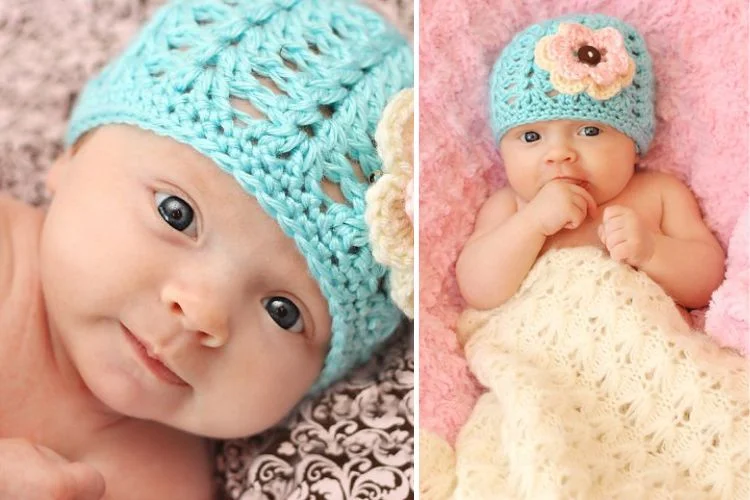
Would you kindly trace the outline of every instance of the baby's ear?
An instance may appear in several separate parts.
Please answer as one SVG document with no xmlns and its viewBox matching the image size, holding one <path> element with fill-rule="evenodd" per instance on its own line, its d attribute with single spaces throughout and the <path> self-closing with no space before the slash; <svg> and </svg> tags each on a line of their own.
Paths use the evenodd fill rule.
<svg viewBox="0 0 750 500">
<path fill-rule="evenodd" d="M 74 148 L 69 147 L 64 150 L 56 159 L 53 163 L 48 172 L 46 180 L 46 187 L 50 194 L 54 195 L 61 178 L 65 173 L 68 168 L 74 154 Z"/>
</svg>

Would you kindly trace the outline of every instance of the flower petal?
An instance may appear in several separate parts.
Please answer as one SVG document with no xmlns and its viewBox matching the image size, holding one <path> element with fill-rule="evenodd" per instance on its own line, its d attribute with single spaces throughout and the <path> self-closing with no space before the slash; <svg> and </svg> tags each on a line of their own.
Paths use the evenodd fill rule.
<svg viewBox="0 0 750 500">
<path fill-rule="evenodd" d="M 594 32 L 586 26 L 576 23 L 561 23 L 558 27 L 558 35 L 565 38 L 570 41 L 571 44 L 590 44 L 594 37 Z"/>
<path fill-rule="evenodd" d="M 635 73 L 636 67 L 634 61 L 629 60 L 629 65 L 627 73 L 618 77 L 615 81 L 608 85 L 600 85 L 592 80 L 592 85 L 588 88 L 587 93 L 593 98 L 599 100 L 605 100 L 610 98 L 617 94 L 625 87 L 631 84 Z"/>
<path fill-rule="evenodd" d="M 579 79 L 584 77 L 588 74 L 589 70 L 588 66 L 580 62 L 577 56 L 577 52 L 579 43 L 560 37 L 556 37 L 550 42 L 549 51 L 554 54 L 557 62 L 557 70 L 567 79 Z"/>
<path fill-rule="evenodd" d="M 556 60 L 551 57 L 550 58 L 548 46 L 554 37 L 554 35 L 550 35 L 541 38 L 536 44 L 534 53 L 535 57 L 535 64 L 541 68 L 549 72 L 555 71 L 557 63 Z"/>
<path fill-rule="evenodd" d="M 605 48 L 609 51 L 621 51 L 626 52 L 624 41 L 624 39 L 620 31 L 613 27 L 606 27 L 596 31 L 593 33 L 594 37 L 594 43 Z"/>
<path fill-rule="evenodd" d="M 394 302 L 409 318 L 413 318 L 414 310 L 414 291 L 413 268 L 413 262 L 412 265 L 403 269 L 394 269 L 391 274 L 389 281 L 391 292 L 391 296 Z"/>
<path fill-rule="evenodd" d="M 558 73 L 550 73 L 550 82 L 557 91 L 561 93 L 573 95 L 581 92 L 586 89 L 589 79 L 587 76 L 582 79 L 574 79 L 572 80 L 566 79 Z"/>
<path fill-rule="evenodd" d="M 613 84 L 603 86 L 599 85 L 592 81 L 592 84 L 588 87 L 587 92 L 591 97 L 597 100 L 606 100 L 614 96 L 621 90 L 621 86 L 616 82 Z"/>
<path fill-rule="evenodd" d="M 595 32 L 595 44 L 606 52 L 606 62 L 613 70 L 619 74 L 623 74 L 627 72 L 628 64 L 628 60 L 630 56 L 624 44 L 624 40 L 621 33 L 614 28 L 608 27 Z"/>
<path fill-rule="evenodd" d="M 620 79 L 621 75 L 616 72 L 605 63 L 600 63 L 590 72 L 590 76 L 593 81 L 598 85 L 610 85 L 616 82 Z"/>
</svg>

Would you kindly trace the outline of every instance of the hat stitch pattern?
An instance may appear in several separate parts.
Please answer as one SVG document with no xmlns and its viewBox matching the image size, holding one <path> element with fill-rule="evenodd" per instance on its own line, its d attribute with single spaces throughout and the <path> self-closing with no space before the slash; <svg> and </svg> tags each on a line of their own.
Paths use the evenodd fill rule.
<svg viewBox="0 0 750 500">
<path fill-rule="evenodd" d="M 364 217 L 367 180 L 382 169 L 373 139 L 377 123 L 390 96 L 413 83 L 412 55 L 406 41 L 374 12 L 354 2 L 341 0 L 185 0 L 164 5 L 133 44 L 86 86 L 73 112 L 65 142 L 70 145 L 90 129 L 109 123 L 132 124 L 192 146 L 232 176 L 295 241 L 328 302 L 332 321 L 331 344 L 321 373 L 310 393 L 317 392 L 369 357 L 371 351 L 394 331 L 403 317 L 388 296 L 387 269 L 373 259 Z"/>
<path fill-rule="evenodd" d="M 655 127 L 654 106 L 654 80 L 651 60 L 644 40 L 634 28 L 615 18 L 598 14 L 565 16 L 532 25 L 517 34 L 504 49 L 494 65 L 490 80 L 490 116 L 495 140 L 499 141 L 509 129 L 525 124 L 548 120 L 566 119 L 598 121 L 611 126 L 632 138 L 641 154 L 647 151 L 653 137 Z M 561 62 L 555 67 L 549 57 L 550 36 L 569 37 L 572 30 L 577 34 L 589 32 L 591 39 L 586 45 L 596 45 L 606 40 L 607 45 L 591 51 L 595 58 L 589 61 L 592 65 L 601 64 L 609 65 L 611 61 L 607 61 L 607 48 L 619 57 L 625 56 L 635 64 L 635 70 L 631 80 L 628 70 L 618 75 L 618 79 L 599 89 L 593 84 L 598 80 L 603 83 L 612 76 L 606 71 L 589 70 L 583 79 L 564 81 L 562 74 L 575 74 L 579 69 Z M 610 33 L 613 28 L 621 34 L 626 54 L 613 51 L 619 48 Z"/>
</svg>

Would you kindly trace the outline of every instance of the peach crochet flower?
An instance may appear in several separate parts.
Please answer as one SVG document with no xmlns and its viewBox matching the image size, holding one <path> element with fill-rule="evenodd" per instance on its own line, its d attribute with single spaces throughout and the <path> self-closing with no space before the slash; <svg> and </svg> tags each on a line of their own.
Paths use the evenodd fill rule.
<svg viewBox="0 0 750 500">
<path fill-rule="evenodd" d="M 375 135 L 378 151 L 383 163 L 383 173 L 367 191 L 365 217 L 369 230 L 369 235 L 374 258 L 390 270 L 390 282 L 391 296 L 394 302 L 409 318 L 413 318 L 414 306 L 413 302 L 414 288 L 413 278 L 414 258 L 413 252 L 414 230 L 411 212 L 413 181 L 413 128 L 414 124 L 413 89 L 404 89 L 394 96 L 384 110 Z"/>
<path fill-rule="evenodd" d="M 603 100 L 611 98 L 632 82 L 635 72 L 636 65 L 626 49 L 622 35 L 617 29 L 610 27 L 594 30 L 580 24 L 570 23 L 560 23 L 557 34 L 542 37 L 537 43 L 535 50 L 535 63 L 550 73 L 550 82 L 557 91 L 567 94 L 575 94 L 585 91 L 594 99 Z"/>
</svg>

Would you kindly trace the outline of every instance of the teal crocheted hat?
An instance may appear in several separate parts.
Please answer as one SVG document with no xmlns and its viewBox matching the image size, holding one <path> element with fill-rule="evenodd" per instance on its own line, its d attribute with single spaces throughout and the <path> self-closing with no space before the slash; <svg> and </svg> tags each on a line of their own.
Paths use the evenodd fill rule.
<svg viewBox="0 0 750 500">
<path fill-rule="evenodd" d="M 574 119 L 598 121 L 611 126 L 632 138 L 641 154 L 646 152 L 653 137 L 655 125 L 654 108 L 654 82 L 651 60 L 643 39 L 634 28 L 615 18 L 595 14 L 591 15 L 570 15 L 530 26 L 516 35 L 503 51 L 494 66 L 490 79 L 491 121 L 496 142 L 511 128 L 533 122 L 560 119 Z"/>
<path fill-rule="evenodd" d="M 126 51 L 86 86 L 73 112 L 66 138 L 68 147 L 89 130 L 105 124 L 131 124 L 190 145 L 236 179 L 295 242 L 326 299 L 332 319 L 331 343 L 324 367 L 310 393 L 318 392 L 367 358 L 397 327 L 403 316 L 389 298 L 385 268 L 373 260 L 365 218 L 365 191 L 382 166 L 373 141 L 376 125 L 390 96 L 414 83 L 412 53 L 406 41 L 375 12 L 348 0 L 176 0 L 161 8 Z M 331 185 L 335 185 L 345 202 L 325 194 Z"/>
</svg>

